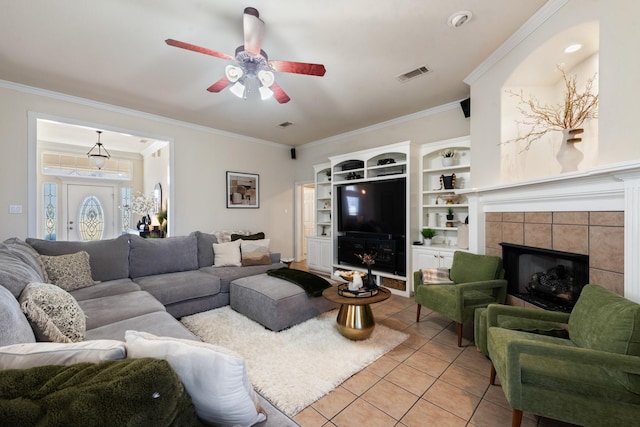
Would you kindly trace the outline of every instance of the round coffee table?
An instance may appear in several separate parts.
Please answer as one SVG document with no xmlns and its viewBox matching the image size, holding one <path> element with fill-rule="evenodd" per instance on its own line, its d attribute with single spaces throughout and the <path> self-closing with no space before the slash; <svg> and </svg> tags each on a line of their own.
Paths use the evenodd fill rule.
<svg viewBox="0 0 640 427">
<path fill-rule="evenodd" d="M 375 320 L 370 305 L 371 304 L 383 301 L 389 298 L 392 293 L 386 288 L 380 287 L 377 295 L 369 297 L 346 297 L 339 295 L 337 286 L 333 286 L 323 291 L 323 297 L 333 302 L 341 304 L 336 321 L 339 332 L 344 336 L 352 340 L 363 340 L 369 338 L 375 327 Z"/>
</svg>

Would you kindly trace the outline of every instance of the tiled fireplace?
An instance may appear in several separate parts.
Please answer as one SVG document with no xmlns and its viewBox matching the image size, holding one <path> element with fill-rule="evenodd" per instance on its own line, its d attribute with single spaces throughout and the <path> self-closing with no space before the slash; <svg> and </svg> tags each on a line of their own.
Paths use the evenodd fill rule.
<svg viewBox="0 0 640 427">
<path fill-rule="evenodd" d="M 588 256 L 588 283 L 596 283 L 630 299 L 640 302 L 640 161 L 582 172 L 568 173 L 548 178 L 469 190 L 464 192 L 470 203 L 470 235 L 478 237 L 477 241 L 470 241 L 470 249 L 474 252 L 503 256 L 503 243 Z M 511 296 L 509 303 L 516 305 L 527 305 L 527 301 Z"/>
</svg>

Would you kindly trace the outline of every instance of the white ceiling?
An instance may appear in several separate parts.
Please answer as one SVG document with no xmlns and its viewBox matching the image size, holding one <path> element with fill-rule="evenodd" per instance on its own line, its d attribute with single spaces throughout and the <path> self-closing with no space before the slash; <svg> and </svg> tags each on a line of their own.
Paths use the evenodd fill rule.
<svg viewBox="0 0 640 427">
<path fill-rule="evenodd" d="M 297 146 L 469 97 L 469 87 L 462 81 L 544 4 L 545 0 L 514 1 L 510 0 L 347 0 L 302 1 L 298 0 L 211 1 L 199 0 L 112 0 L 107 1 L 47 0 L 0 0 L 0 79 L 90 99 L 286 145 Z M 206 88 L 223 76 L 225 60 L 165 45 L 164 39 L 172 38 L 233 55 L 243 39 L 242 14 L 246 6 L 256 7 L 266 24 L 262 47 L 272 59 L 322 63 L 328 69 L 324 77 L 277 73 L 276 80 L 292 99 L 287 105 L 252 97 L 246 100 L 237 98 L 227 90 L 217 94 L 207 92 Z M 470 10 L 474 17 L 461 28 L 447 26 L 447 17 L 459 10 Z M 401 84 L 395 77 L 421 66 L 427 66 L 432 72 Z M 289 121 L 294 125 L 282 129 L 278 124 Z"/>
</svg>

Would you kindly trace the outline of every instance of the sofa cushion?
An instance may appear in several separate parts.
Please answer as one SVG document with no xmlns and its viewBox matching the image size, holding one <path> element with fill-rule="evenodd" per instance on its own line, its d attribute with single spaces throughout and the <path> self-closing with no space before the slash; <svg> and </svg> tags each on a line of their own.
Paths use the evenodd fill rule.
<svg viewBox="0 0 640 427">
<path fill-rule="evenodd" d="M 92 279 L 90 261 L 90 255 L 86 251 L 82 251 L 72 254 L 53 256 L 41 255 L 50 283 L 54 284 L 67 291 L 88 287 L 98 283 Z"/>
<path fill-rule="evenodd" d="M 99 283 L 95 285 L 75 290 L 70 292 L 77 301 L 82 301 L 95 298 L 104 297 L 138 291 L 141 290 L 140 286 L 128 278 L 124 279 L 118 279 Z"/>
<path fill-rule="evenodd" d="M 236 425 L 249 426 L 267 419 L 260 411 L 256 395 L 248 378 L 245 361 L 242 357 L 222 347 L 200 342 L 158 337 L 144 332 L 128 331 L 125 336 L 128 355 L 131 358 L 151 357 L 166 360 L 176 372 L 193 401 L 198 416 L 206 422 L 216 425 Z"/>
<path fill-rule="evenodd" d="M 193 233 L 188 236 L 179 236 L 160 239 L 147 239 L 132 235 L 130 243 L 130 252 L 129 263 L 130 277 L 134 279 L 138 277 L 175 272 L 194 270 L 198 268 L 197 238 Z"/>
<path fill-rule="evenodd" d="M 569 318 L 569 331 L 570 339 L 578 346 L 591 349 L 635 356 L 640 356 L 640 305 L 621 296 L 613 293 L 597 285 L 588 284 L 583 288 Z M 640 375 L 626 374 L 621 374 L 616 377 L 629 390 L 640 395 Z"/>
<path fill-rule="evenodd" d="M 32 343 L 36 341 L 33 331 L 27 319 L 21 309 L 17 299 L 9 290 L 0 285 L 0 326 L 0 346 L 4 346 L 21 343 Z"/>
<path fill-rule="evenodd" d="M 83 341 L 86 326 L 84 313 L 73 296 L 55 285 L 35 282 L 27 284 L 19 298 L 21 307 L 31 324 L 38 341 L 69 342 Z"/>
<path fill-rule="evenodd" d="M 271 264 L 270 251 L 269 253 L 270 239 L 258 239 L 256 240 L 242 240 L 240 248 L 241 250 L 241 260 L 242 266 L 261 265 L 267 265 Z"/>
<path fill-rule="evenodd" d="M 461 251 L 456 251 L 454 255 L 453 261 L 450 273 L 450 277 L 456 284 L 497 279 L 500 275 L 502 268 L 502 262 L 500 257 L 487 255 L 479 255 Z"/>
<path fill-rule="evenodd" d="M 230 242 L 213 244 L 214 260 L 214 267 L 237 266 L 241 266 L 241 254 L 240 250 L 241 240 L 237 240 Z"/>
<path fill-rule="evenodd" d="M 215 235 L 197 231 L 192 234 L 195 234 L 197 240 L 198 260 L 198 267 L 200 268 L 209 266 L 213 265 L 214 260 L 213 247 L 213 243 L 219 243 L 217 238 Z"/>
<path fill-rule="evenodd" d="M 220 292 L 229 293 L 229 286 L 232 281 L 239 278 L 265 273 L 270 269 L 282 267 L 282 264 L 272 264 L 270 265 L 260 265 L 240 267 L 230 266 L 232 267 L 205 267 L 200 270 L 208 274 L 212 274 L 220 279 Z M 272 262 L 274 259 L 272 253 Z"/>
<path fill-rule="evenodd" d="M 45 277 L 39 269 L 34 267 L 31 263 L 25 262 L 25 255 L 21 250 L 17 250 L 14 245 L 4 243 L 0 243 L 0 284 L 10 291 L 17 299 L 25 287 L 30 282 L 45 282 Z"/>
<path fill-rule="evenodd" d="M 158 311 L 165 311 L 164 306 L 150 294 L 144 291 L 137 291 L 127 293 L 103 297 L 80 301 L 79 304 L 87 315 L 86 324 L 86 329 L 92 329 L 125 319 L 132 318 L 140 315 Z"/>
<path fill-rule="evenodd" d="M 19 257 L 39 274 L 42 276 L 42 282 L 49 283 L 49 281 L 46 270 L 39 253 L 30 245 L 21 239 L 13 237 L 6 240 L 4 242 L 11 250 L 15 254 Z"/>
<path fill-rule="evenodd" d="M 86 330 L 85 340 L 111 339 L 124 341 L 126 331 L 131 330 L 142 330 L 157 335 L 168 336 L 176 338 L 199 341 L 199 339 L 194 335 L 176 319 L 167 312 L 163 311 L 158 311 L 129 318 L 111 323 L 95 328 Z"/>
<path fill-rule="evenodd" d="M 126 358 L 126 348 L 123 341 L 109 340 L 92 340 L 74 343 L 58 343 L 46 342 L 18 344 L 0 347 L 0 370 L 13 369 L 25 369 L 48 365 L 69 365 L 77 363 L 97 363 L 109 360 L 117 360 Z"/>
<path fill-rule="evenodd" d="M 90 259 L 92 278 L 97 281 L 103 281 L 112 280 L 129 277 L 129 235 L 123 235 L 113 239 L 94 241 L 79 242 L 71 241 L 51 241 L 31 238 L 27 238 L 26 242 L 36 249 L 36 251 L 42 255 L 56 256 L 75 253 L 81 251 L 85 251 L 90 254 Z"/>
<path fill-rule="evenodd" d="M 148 292 L 161 302 L 163 305 L 167 305 L 186 300 L 214 295 L 220 292 L 220 279 L 217 277 L 198 270 L 189 271 L 141 277 L 134 280 L 143 290 Z"/>
<path fill-rule="evenodd" d="M 178 377 L 166 361 L 146 358 L 137 360 L 119 360 L 100 363 L 80 363 L 68 366 L 51 365 L 22 370 L 7 370 L 0 377 L 0 411 L 3 415 L 3 425 L 20 426 L 92 426 L 113 425 L 182 426 L 186 427 L 203 425 L 197 420 L 193 405 Z"/>
</svg>

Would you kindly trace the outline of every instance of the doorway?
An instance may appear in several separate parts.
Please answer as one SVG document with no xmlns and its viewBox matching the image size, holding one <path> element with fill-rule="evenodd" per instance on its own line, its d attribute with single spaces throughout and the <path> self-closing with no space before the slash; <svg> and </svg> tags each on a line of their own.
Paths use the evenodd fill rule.
<svg viewBox="0 0 640 427">
<path fill-rule="evenodd" d="M 173 196 L 173 139 L 100 124 L 83 122 L 29 111 L 28 116 L 29 171 L 28 200 L 28 236 L 47 239 L 70 240 L 88 240 L 113 238 L 124 232 L 124 216 L 119 208 L 122 203 L 122 190 L 129 188 L 132 195 L 154 196 L 162 187 L 162 207 L 168 217 L 172 217 L 171 200 Z M 110 155 L 100 166 L 89 155 L 99 141 Z M 172 234 L 173 221 L 168 222 L 167 236 Z"/>
<path fill-rule="evenodd" d="M 306 260 L 307 256 L 307 236 L 315 236 L 315 183 L 300 183 L 296 184 L 296 212 L 296 236 L 298 236 L 296 240 L 296 261 L 300 262 Z"/>
</svg>

